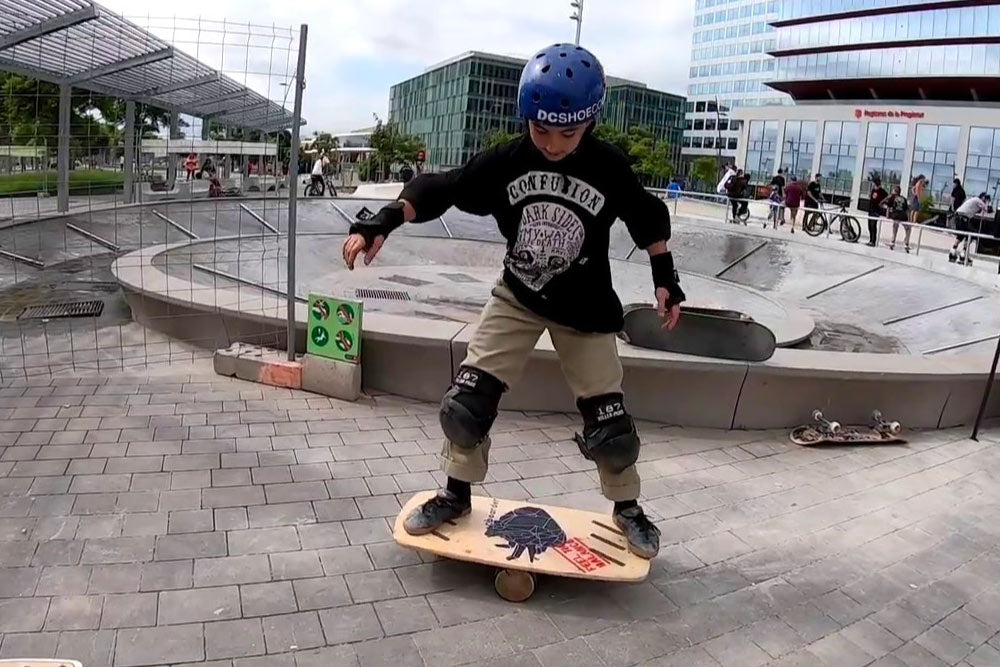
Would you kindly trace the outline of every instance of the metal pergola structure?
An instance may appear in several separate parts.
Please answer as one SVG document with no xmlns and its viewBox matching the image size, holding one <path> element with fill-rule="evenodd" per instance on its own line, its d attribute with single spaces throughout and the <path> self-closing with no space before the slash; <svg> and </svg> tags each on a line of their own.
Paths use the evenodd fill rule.
<svg viewBox="0 0 1000 667">
<path fill-rule="evenodd" d="M 58 210 L 63 212 L 69 209 L 69 154 L 71 89 L 78 88 L 126 100 L 125 156 L 135 155 L 135 103 L 142 103 L 170 111 L 172 134 L 180 113 L 231 126 L 272 133 L 294 127 L 296 115 L 275 102 L 179 50 L 144 29 L 89 0 L 0 0 L 0 69 L 59 85 L 58 176 Z M 135 176 L 133 160 L 125 159 L 125 199 L 132 202 Z M 202 138 L 207 138 L 208 122 L 202 126 Z"/>
</svg>

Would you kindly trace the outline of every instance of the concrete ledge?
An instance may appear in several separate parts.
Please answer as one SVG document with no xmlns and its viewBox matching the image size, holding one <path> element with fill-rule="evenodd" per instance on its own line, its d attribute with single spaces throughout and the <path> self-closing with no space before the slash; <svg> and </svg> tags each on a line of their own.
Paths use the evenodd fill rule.
<svg viewBox="0 0 1000 667">
<path fill-rule="evenodd" d="M 261 383 L 273 386 L 298 389 L 302 387 L 302 364 L 297 361 L 287 361 L 285 351 L 240 342 L 236 342 L 227 348 L 216 350 L 213 359 L 215 369 L 218 374 Z"/>
<path fill-rule="evenodd" d="M 618 341 L 618 348 L 624 371 L 623 387 L 629 412 L 636 418 L 668 424 L 729 429 L 747 370 L 747 363 L 724 361 L 661 353 L 640 348 Z M 577 412 L 575 400 L 563 376 L 559 360 L 549 334 L 544 332 L 526 364 L 523 376 L 504 396 L 500 404 L 502 410 Z M 469 325 L 452 340 L 452 365 L 456 372 L 464 359 L 475 325 Z M 438 401 L 447 383 L 438 395 Z"/>
<path fill-rule="evenodd" d="M 306 354 L 301 357 L 302 377 L 301 389 L 308 391 L 344 400 L 352 401 L 357 400 L 361 393 L 362 381 L 362 369 L 361 365 Z"/>
<path fill-rule="evenodd" d="M 636 418 L 678 425 L 721 428 L 787 428 L 809 421 L 811 410 L 820 408 L 841 422 L 866 422 L 873 408 L 911 428 L 934 428 L 970 424 L 977 412 L 990 361 L 987 357 L 949 357 L 852 353 L 781 349 L 766 363 L 752 364 L 661 353 L 619 343 L 628 407 Z M 182 243 L 144 248 L 116 260 L 111 269 L 124 288 L 134 320 L 205 348 L 216 349 L 240 340 L 283 348 L 285 344 L 285 299 L 243 288 L 239 289 L 209 289 L 164 273 L 151 262 L 154 256 Z M 361 371 L 363 388 L 438 403 L 464 356 L 474 325 L 381 313 L 366 314 Z M 504 397 L 501 408 L 536 411 L 576 411 L 575 402 L 563 378 L 559 362 L 548 334 L 543 335 L 531 354 L 521 379 Z M 304 352 L 306 304 L 296 303 L 296 350 Z M 998 382 L 986 416 L 1000 416 L 1000 386 Z M 294 382 L 272 377 L 270 382 Z"/>
</svg>

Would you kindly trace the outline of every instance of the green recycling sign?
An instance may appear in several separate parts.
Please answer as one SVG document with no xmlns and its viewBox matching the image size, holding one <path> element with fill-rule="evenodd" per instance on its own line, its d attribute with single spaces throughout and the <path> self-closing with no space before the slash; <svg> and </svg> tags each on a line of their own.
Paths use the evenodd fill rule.
<svg viewBox="0 0 1000 667">
<path fill-rule="evenodd" d="M 359 364 L 361 347 L 362 315 L 363 310 L 361 302 L 350 301 L 309 293 L 309 307 L 307 353 L 322 357 Z"/>
</svg>

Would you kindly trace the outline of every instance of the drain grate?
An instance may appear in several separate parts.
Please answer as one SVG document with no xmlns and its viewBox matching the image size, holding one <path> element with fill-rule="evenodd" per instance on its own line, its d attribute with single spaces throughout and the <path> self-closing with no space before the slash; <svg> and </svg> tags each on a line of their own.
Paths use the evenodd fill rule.
<svg viewBox="0 0 1000 667">
<path fill-rule="evenodd" d="M 367 299 L 395 300 L 398 301 L 410 301 L 410 296 L 406 291 L 379 289 L 356 288 L 356 298 Z"/>
<path fill-rule="evenodd" d="M 47 319 L 71 317 L 99 316 L 103 310 L 103 302 L 98 300 L 90 301 L 53 303 L 26 306 L 18 316 L 17 320 L 30 319 Z"/>
</svg>

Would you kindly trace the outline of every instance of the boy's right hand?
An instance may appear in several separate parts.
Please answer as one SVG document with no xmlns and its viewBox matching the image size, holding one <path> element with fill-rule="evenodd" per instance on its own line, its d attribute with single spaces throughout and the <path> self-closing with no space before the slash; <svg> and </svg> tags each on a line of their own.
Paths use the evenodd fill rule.
<svg viewBox="0 0 1000 667">
<path fill-rule="evenodd" d="M 363 250 L 365 254 L 365 265 L 369 265 L 379 251 L 388 235 L 404 223 L 404 213 L 405 201 L 395 201 L 383 207 L 372 217 L 365 219 L 358 219 L 350 225 L 349 235 L 343 245 L 343 257 L 349 269 L 353 271 L 355 259 Z"/>
<path fill-rule="evenodd" d="M 345 240 L 342 249 L 344 261 L 349 270 L 353 270 L 356 258 L 360 253 L 365 252 L 364 265 L 369 265 L 374 259 L 384 243 L 386 237 L 382 235 L 376 236 L 373 240 L 370 247 L 366 250 L 367 242 L 362 234 L 356 233 L 348 236 Z"/>
</svg>

